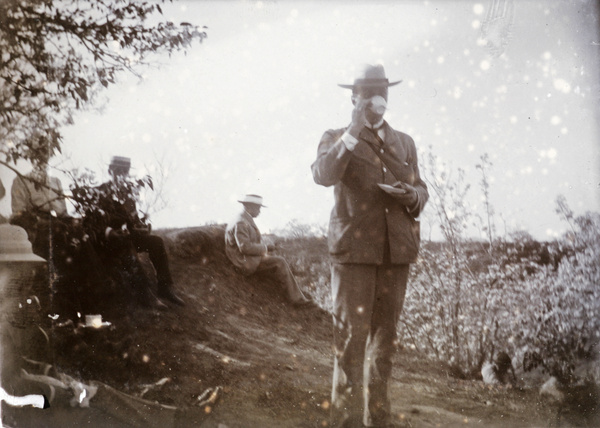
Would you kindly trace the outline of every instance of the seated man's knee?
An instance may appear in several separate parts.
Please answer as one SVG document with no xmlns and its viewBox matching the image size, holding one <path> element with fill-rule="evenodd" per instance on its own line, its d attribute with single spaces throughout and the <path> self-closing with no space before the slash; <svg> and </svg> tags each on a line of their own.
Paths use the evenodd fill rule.
<svg viewBox="0 0 600 428">
<path fill-rule="evenodd" d="M 163 250 L 165 247 L 163 239 L 159 236 L 153 235 L 148 235 L 145 237 L 147 244 L 148 242 L 148 247 L 151 247 L 157 250 Z"/>
</svg>

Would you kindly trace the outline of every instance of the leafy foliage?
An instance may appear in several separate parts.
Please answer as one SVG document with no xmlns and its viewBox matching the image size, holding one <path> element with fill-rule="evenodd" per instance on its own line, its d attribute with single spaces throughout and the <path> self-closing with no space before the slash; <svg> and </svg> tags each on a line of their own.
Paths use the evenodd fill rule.
<svg viewBox="0 0 600 428">
<path fill-rule="evenodd" d="M 202 41 L 207 34 L 189 23 L 160 22 L 152 24 L 155 15 L 163 14 L 159 3 L 128 0 L 5 0 L 0 3 L 0 138 L 4 143 L 0 149 L 0 163 L 13 169 L 19 159 L 23 159 L 35 164 L 45 164 L 56 152 L 60 152 L 61 136 L 59 129 L 62 125 L 71 123 L 74 112 L 92 105 L 100 90 L 115 82 L 118 74 L 124 70 L 137 74 L 136 67 L 148 63 L 151 54 L 163 52 L 169 53 L 189 47 L 194 40 Z"/>
<path fill-rule="evenodd" d="M 574 219 L 574 233 L 566 235 L 561 245 L 570 245 L 575 250 L 562 260 L 556 272 L 547 269 L 539 272 L 523 283 L 520 290 L 515 290 L 514 303 L 527 309 L 516 314 L 513 324 L 513 335 L 518 354 L 524 358 L 528 364 L 525 369 L 534 368 L 536 364 L 542 365 L 546 370 L 565 382 L 571 381 L 578 364 L 593 362 L 598 356 L 600 340 L 600 251 L 600 213 L 587 213 Z M 599 375 L 592 372 L 584 375 Z M 514 328 L 520 325 L 524 328 Z"/>
<path fill-rule="evenodd" d="M 561 196 L 557 201 L 557 212 L 570 224 L 571 232 L 560 241 L 545 245 L 538 244 L 527 233 L 515 233 L 508 239 L 494 236 L 495 231 L 492 220 L 493 210 L 488 202 L 489 190 L 485 172 L 491 165 L 485 156 L 476 168 L 481 169 L 486 221 L 480 223 L 487 242 L 472 242 L 464 236 L 467 224 L 477 218 L 477 214 L 468 212 L 464 202 L 468 186 L 462 180 L 462 173 L 455 179 L 444 173 L 437 159 L 430 157 L 429 169 L 437 174 L 429 178 L 432 195 L 431 204 L 437 215 L 445 241 L 437 245 L 424 245 L 419 262 L 415 266 L 401 321 L 401 340 L 420 351 L 450 364 L 455 374 L 464 377 L 477 377 L 484 362 L 500 351 L 508 352 L 524 371 L 540 366 L 567 384 L 573 381 L 576 368 L 590 362 L 597 364 L 597 354 L 600 335 L 600 214 L 590 213 L 576 218 Z"/>
<path fill-rule="evenodd" d="M 104 210 L 110 209 L 112 204 L 107 204 L 107 201 L 114 200 L 126 206 L 133 201 L 139 201 L 140 192 L 145 188 L 152 189 L 153 185 L 152 179 L 149 175 L 142 178 L 135 178 L 128 176 L 116 176 L 110 181 L 101 186 L 96 184 L 94 173 L 86 170 L 82 173 L 73 172 L 70 188 L 72 194 L 71 198 L 75 207 L 77 214 L 83 218 L 83 223 L 87 233 L 91 235 L 99 231 L 103 231 L 106 224 L 105 217 L 112 215 Z M 148 219 L 146 214 L 142 213 L 141 220 L 145 225 Z M 132 210 L 137 209 L 133 205 Z M 134 215 L 137 216 L 137 210 Z"/>
</svg>

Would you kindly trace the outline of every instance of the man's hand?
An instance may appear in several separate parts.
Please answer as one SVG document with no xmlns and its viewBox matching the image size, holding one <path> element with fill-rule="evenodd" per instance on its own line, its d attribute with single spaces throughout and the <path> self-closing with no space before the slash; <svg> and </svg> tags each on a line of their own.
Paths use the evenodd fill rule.
<svg viewBox="0 0 600 428">
<path fill-rule="evenodd" d="M 365 99 L 358 95 L 355 99 L 355 103 L 354 108 L 352 112 L 352 121 L 349 127 L 348 126 L 347 132 L 355 138 L 358 138 L 360 132 L 363 128 L 367 122 L 366 118 L 365 113 L 367 107 L 370 102 L 370 99 Z"/>
<path fill-rule="evenodd" d="M 394 182 L 393 187 L 404 189 L 407 193 L 399 194 L 391 194 L 391 196 L 397 200 L 403 205 L 409 207 L 413 207 L 417 203 L 418 199 L 418 195 L 416 190 L 413 186 L 403 182 L 399 181 L 395 183 Z"/>
<path fill-rule="evenodd" d="M 111 229 L 108 235 L 109 240 L 114 241 L 120 242 L 125 240 L 129 238 L 130 236 L 128 231 L 127 230 L 123 230 Z"/>
<path fill-rule="evenodd" d="M 151 227 L 150 225 L 138 224 L 133 227 L 133 232 L 140 235 L 149 235 L 151 232 Z"/>
</svg>

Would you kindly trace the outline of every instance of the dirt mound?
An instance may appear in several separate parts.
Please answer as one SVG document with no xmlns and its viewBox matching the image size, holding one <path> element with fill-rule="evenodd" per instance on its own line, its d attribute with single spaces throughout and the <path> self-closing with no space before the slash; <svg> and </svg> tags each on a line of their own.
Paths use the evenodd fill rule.
<svg viewBox="0 0 600 428">
<path fill-rule="evenodd" d="M 171 306 L 168 311 L 133 310 L 104 318 L 112 325 L 101 329 L 78 328 L 79 319 L 54 319 L 43 360 L 57 373 L 65 373 L 85 383 L 95 381 L 107 386 L 97 400 L 90 400 L 90 415 L 104 403 L 118 400 L 107 392 L 109 387 L 119 392 L 118 401 L 123 403 L 123 396 L 132 397 L 132 402 L 159 403 L 163 412 L 173 411 L 168 423 L 164 419 L 139 418 L 128 426 L 279 427 L 327 427 L 332 368 L 331 317 L 325 310 L 298 310 L 291 308 L 275 285 L 258 278 L 241 276 L 228 262 L 224 253 L 224 225 L 157 231 L 165 240 L 169 251 L 176 290 L 186 303 L 185 307 Z M 391 389 L 397 419 L 414 427 L 461 426 L 471 423 L 480 426 L 544 426 L 553 420 L 553 410 L 538 398 L 535 392 L 485 387 L 481 382 L 460 381 L 449 377 L 445 366 L 427 361 L 405 349 L 398 354 Z M 3 406 L 3 413 L 9 426 L 28 426 L 33 410 L 7 409 Z M 64 426 L 60 411 L 68 413 L 58 397 L 49 411 L 43 414 L 45 427 Z M 320 285 L 310 275 L 311 267 L 294 262 L 303 288 L 310 289 Z M 298 252 L 298 241 L 280 240 L 278 253 L 286 257 Z M 310 255 L 310 260 L 327 261 L 326 245 L 319 240 Z M 119 426 L 117 417 L 103 420 L 110 426 Z M 116 406 L 115 410 L 129 408 L 129 404 Z M 48 395 L 46 386 L 38 388 Z M 76 408 L 70 411 L 83 412 L 87 410 Z"/>
</svg>

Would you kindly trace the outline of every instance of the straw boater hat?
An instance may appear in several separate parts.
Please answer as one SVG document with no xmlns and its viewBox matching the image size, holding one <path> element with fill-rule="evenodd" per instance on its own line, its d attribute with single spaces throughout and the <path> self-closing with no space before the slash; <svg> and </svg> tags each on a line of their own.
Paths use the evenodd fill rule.
<svg viewBox="0 0 600 428">
<path fill-rule="evenodd" d="M 127 157 L 119 156 L 113 156 L 109 165 L 109 168 L 113 168 L 130 169 L 131 167 L 131 159 Z"/>
<path fill-rule="evenodd" d="M 354 84 L 339 84 L 337 85 L 343 88 L 352 89 L 359 86 L 364 87 L 388 87 L 396 85 L 402 82 L 402 80 L 391 82 L 386 78 L 384 69 L 382 65 L 375 65 L 365 64 L 358 72 L 354 81 Z"/>
<path fill-rule="evenodd" d="M 239 200 L 237 201 L 243 204 L 253 204 L 258 205 L 262 207 L 266 207 L 266 206 L 262 204 L 263 200 L 261 196 L 253 194 L 246 194 Z"/>
</svg>

